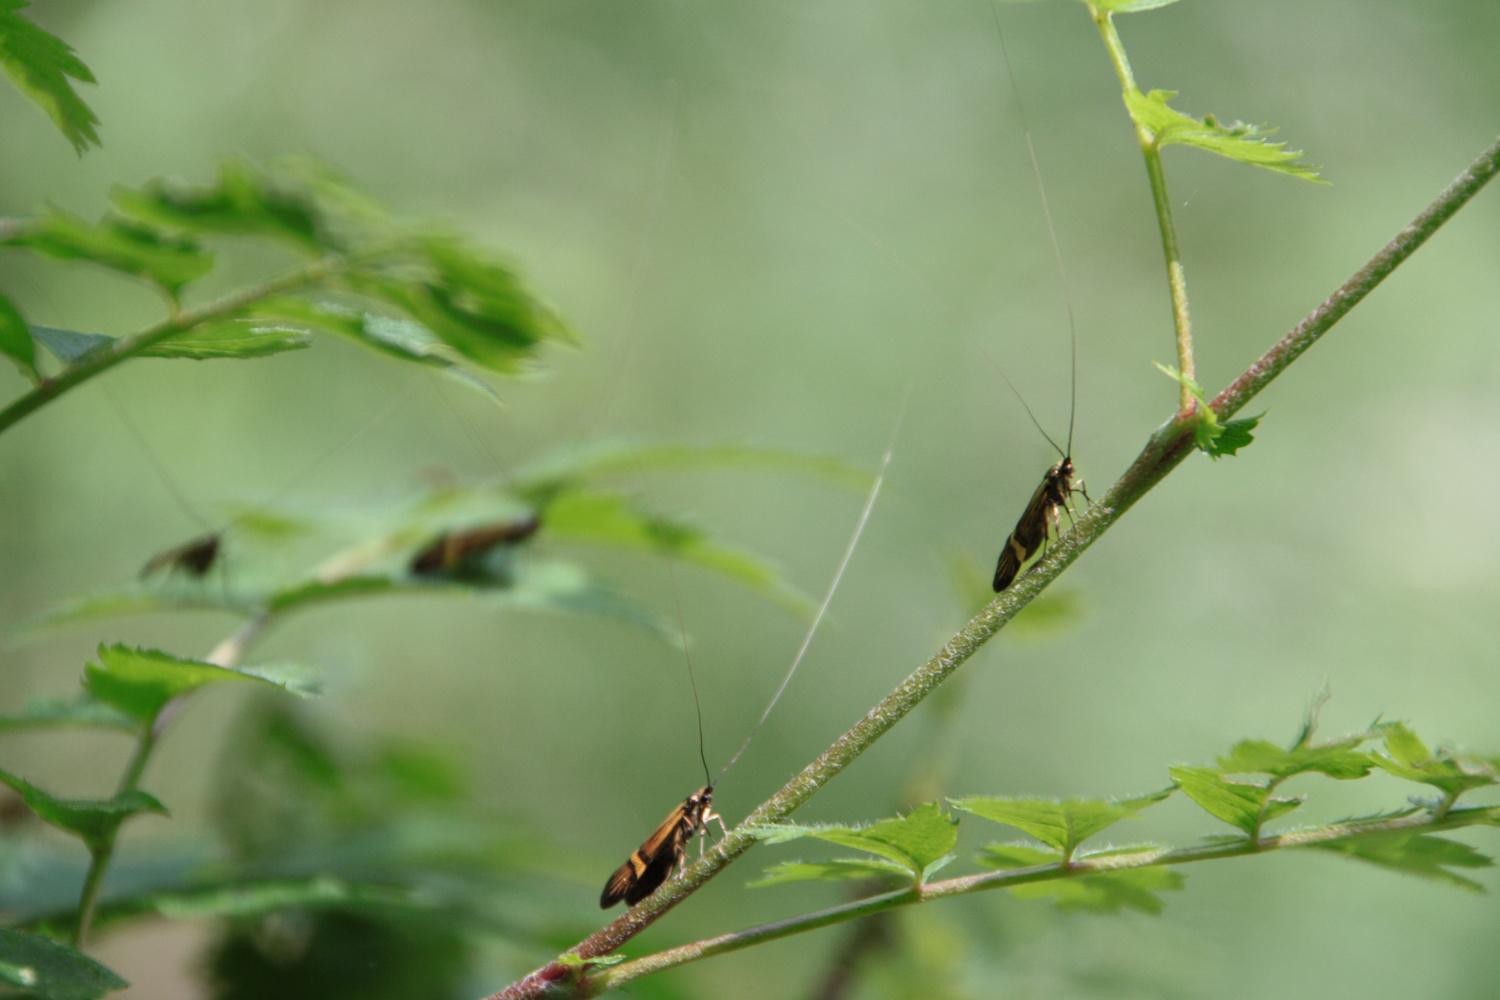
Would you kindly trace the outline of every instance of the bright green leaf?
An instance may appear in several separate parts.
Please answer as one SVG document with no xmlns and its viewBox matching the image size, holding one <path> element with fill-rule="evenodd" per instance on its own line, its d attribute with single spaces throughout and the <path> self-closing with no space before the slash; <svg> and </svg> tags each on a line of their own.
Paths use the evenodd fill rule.
<svg viewBox="0 0 1500 1000">
<path fill-rule="evenodd" d="M 751 888 L 804 881 L 837 881 L 870 879 L 874 878 L 893 879 L 899 882 L 910 882 L 911 873 L 907 865 L 878 858 L 863 859 L 837 859 L 821 862 L 792 862 L 775 865 L 767 868 L 765 877 L 750 883 Z"/>
<path fill-rule="evenodd" d="M 0 65 L 20 91 L 33 100 L 51 119 L 80 156 L 90 144 L 98 146 L 100 141 L 95 127 L 100 121 L 74 90 L 71 80 L 95 84 L 95 77 L 67 43 L 16 13 L 29 5 L 29 0 L 0 0 Z"/>
<path fill-rule="evenodd" d="M 1119 801 L 1077 799 L 1059 800 L 993 797 L 975 797 L 951 800 L 955 808 L 1019 829 L 1069 857 L 1083 841 L 1142 809 L 1165 800 L 1175 789 L 1171 788 L 1147 795 Z"/>
<path fill-rule="evenodd" d="M 191 241 L 170 236 L 119 217 L 107 217 L 96 225 L 54 206 L 45 214 L 30 220 L 4 242 L 8 245 L 25 246 L 59 259 L 86 260 L 120 272 L 153 281 L 175 298 L 184 285 L 206 274 L 213 267 L 213 258 Z"/>
<path fill-rule="evenodd" d="M 1222 126 L 1211 114 L 1199 121 L 1170 107 L 1168 102 L 1178 95 L 1173 91 L 1153 90 L 1148 95 L 1132 89 L 1125 91 L 1125 101 L 1130 114 L 1137 124 L 1153 134 L 1158 148 L 1173 144 L 1190 145 L 1250 165 L 1322 183 L 1315 168 L 1301 162 L 1302 151 L 1285 149 L 1286 143 L 1271 143 L 1265 138 L 1276 130 L 1238 122 Z"/>
<path fill-rule="evenodd" d="M 907 816 L 890 818 L 864 827 L 833 825 L 804 826 L 793 824 L 778 824 L 747 831 L 766 843 L 780 843 L 810 837 L 879 856 L 904 868 L 909 875 L 919 878 L 945 860 L 956 842 L 957 820 L 943 813 L 937 803 L 927 803 L 912 810 Z"/>
<path fill-rule="evenodd" d="M 1087 0 L 1093 7 L 1113 13 L 1125 13 L 1145 11 L 1166 6 L 1178 1 L 1176 0 Z"/>
<path fill-rule="evenodd" d="M 1478 868 L 1491 866 L 1494 861 L 1463 843 L 1411 831 L 1405 831 L 1316 845 L 1322 849 L 1346 855 L 1383 867 L 1412 874 L 1478 892 L 1484 892 L 1484 886 L 1449 870 L 1453 868 Z"/>
<path fill-rule="evenodd" d="M 1455 797 L 1472 789 L 1500 783 L 1493 768 L 1481 761 L 1460 759 L 1447 750 L 1430 751 L 1418 735 L 1399 721 L 1378 725 L 1375 730 L 1383 736 L 1386 755 L 1374 754 L 1373 761 L 1389 773 L 1403 779 L 1427 784 L 1439 789 L 1447 795 Z"/>
<path fill-rule="evenodd" d="M 1211 458 L 1216 459 L 1223 456 L 1235 456 L 1239 449 L 1253 443 L 1253 432 L 1265 414 L 1261 413 L 1256 416 L 1231 420 L 1222 424 L 1219 435 L 1214 439 L 1207 452 Z"/>
<path fill-rule="evenodd" d="M 167 810 L 158 800 L 144 792 L 133 790 L 107 800 L 80 800 L 55 797 L 10 772 L 0 770 L 0 781 L 18 792 L 26 804 L 44 822 L 80 837 L 92 850 L 109 839 L 123 822 L 131 816 L 143 811 L 166 814 Z"/>
<path fill-rule="evenodd" d="M 43 936 L 9 929 L 0 929 L 0 979 L 22 991 L 25 996 L 41 1000 L 95 1000 L 109 992 L 126 988 L 129 983 L 101 964 L 73 949 Z"/>
<path fill-rule="evenodd" d="M 1226 455 L 1233 456 L 1241 448 L 1253 442 L 1253 431 L 1265 414 L 1221 423 L 1217 414 L 1207 400 L 1200 385 L 1174 367 L 1153 362 L 1159 370 L 1186 388 L 1198 405 L 1197 422 L 1194 428 L 1195 446 L 1215 460 Z"/>
<path fill-rule="evenodd" d="M 976 862 L 983 867 L 1005 870 L 1060 864 L 1064 861 L 1060 852 L 1023 844 L 992 844 L 982 848 Z"/>
<path fill-rule="evenodd" d="M 0 716 L 0 733 L 6 733 L 47 728 L 76 727 L 93 727 L 117 729 L 130 732 L 138 732 L 141 726 L 133 717 L 86 694 L 73 699 L 44 699 L 28 702 L 19 714 Z"/>
<path fill-rule="evenodd" d="M 1304 772 L 1316 772 L 1341 780 L 1365 777 L 1375 765 L 1369 754 L 1355 750 L 1367 737 L 1360 735 L 1329 743 L 1301 746 L 1287 750 L 1265 740 L 1242 740 L 1233 747 L 1230 754 L 1219 758 L 1217 770 L 1222 774 L 1266 774 L 1279 780 Z"/>
<path fill-rule="evenodd" d="M 1018 899 L 1052 898 L 1059 909 L 1111 913 L 1128 908 L 1154 915 L 1160 914 L 1163 908 L 1157 892 L 1181 890 L 1185 880 L 1181 874 L 1165 866 L 1149 866 L 1109 871 L 1023 884 L 1011 888 L 1010 893 Z"/>
<path fill-rule="evenodd" d="M 1263 786 L 1229 780 L 1213 769 L 1177 766 L 1170 769 L 1171 777 L 1187 795 L 1213 816 L 1242 830 L 1251 837 L 1256 836 L 1263 824 L 1286 814 L 1301 805 L 1302 798 L 1272 798 L 1269 789 Z"/>
<path fill-rule="evenodd" d="M 12 359 L 25 375 L 36 376 L 35 357 L 35 344 L 26 322 L 7 297 L 0 293 L 0 353 Z"/>
<path fill-rule="evenodd" d="M 231 669 L 203 661 L 182 658 L 157 650 L 133 648 L 122 645 L 101 645 L 98 650 L 100 663 L 85 665 L 85 686 L 96 698 L 132 715 L 148 725 L 152 724 L 163 706 L 171 699 L 209 684 L 230 681 L 247 681 L 270 684 L 295 693 L 305 693 L 304 689 L 292 682 L 258 675 L 246 669 Z"/>
</svg>

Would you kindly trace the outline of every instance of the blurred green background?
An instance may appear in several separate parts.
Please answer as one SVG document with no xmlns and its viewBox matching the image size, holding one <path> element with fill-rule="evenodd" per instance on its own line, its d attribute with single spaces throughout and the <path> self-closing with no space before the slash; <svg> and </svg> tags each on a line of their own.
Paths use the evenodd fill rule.
<svg viewBox="0 0 1500 1000">
<path fill-rule="evenodd" d="M 75 46 L 101 83 L 84 94 L 103 121 L 104 147 L 78 160 L 31 104 L 0 87 L 0 214 L 24 214 L 45 201 L 94 217 L 110 185 L 166 174 L 206 180 L 220 155 L 310 153 L 340 167 L 399 212 L 440 217 L 513 256 L 586 338 L 581 352 L 553 352 L 545 377 L 502 387 L 506 409 L 458 399 L 506 464 L 593 437 L 768 444 L 874 466 L 907 381 L 916 385 L 886 492 L 823 632 L 776 714 L 716 798 L 735 822 L 938 647 L 969 614 L 947 580 L 953 552 L 987 569 L 1052 455 L 982 352 L 997 359 L 1055 437 L 1068 425 L 1067 317 L 989 7 L 985 3 L 371 2 L 48 0 L 30 13 Z M 1403 717 L 1430 738 L 1500 753 L 1500 509 L 1500 199 L 1487 191 L 1250 409 L 1270 409 L 1253 447 L 1230 461 L 1191 460 L 1094 547 L 1063 580 L 1082 613 L 1046 642 L 1003 635 L 964 668 L 951 712 L 925 706 L 798 816 L 851 822 L 890 814 L 917 777 L 927 794 L 1113 795 L 1164 787 L 1168 763 L 1205 763 L 1244 735 L 1291 739 L 1306 704 L 1327 684 L 1330 732 Z M 1321 187 L 1175 148 L 1165 155 L 1190 281 L 1202 384 L 1218 390 L 1372 254 L 1494 137 L 1500 117 L 1500 9 L 1492 2 L 1187 2 L 1120 21 L 1140 85 L 1179 90 L 1184 111 L 1273 124 L 1334 183 Z M 598 885 L 700 776 L 681 654 L 617 623 L 500 613 L 478 601 L 394 599 L 311 611 L 273 635 L 257 656 L 318 663 L 330 692 L 313 711 L 340 734 L 430 740 L 461 759 L 482 802 L 576 854 L 554 891 L 581 931 L 598 920 Z M 1080 917 L 996 894 L 902 915 L 898 943 L 855 995 L 989 997 L 1486 997 L 1500 984 L 1495 900 L 1324 856 L 1289 855 L 1193 868 L 1162 916 Z M 1000 11 L 1055 215 L 1078 327 L 1077 464 L 1098 496 L 1174 406 L 1175 387 L 1149 364 L 1174 360 L 1165 287 L 1145 176 L 1101 43 L 1079 3 L 1004 4 Z M 496 474 L 427 377 L 322 338 L 312 350 L 247 364 L 141 361 L 106 380 L 195 504 L 260 501 L 399 396 L 393 412 L 281 499 L 329 512 L 415 491 L 433 469 L 467 480 Z M 0 615 L 6 623 L 133 574 L 147 555 L 195 532 L 93 383 L 0 437 Z M 653 502 L 776 560 L 807 593 L 824 588 L 858 510 L 857 496 L 775 475 L 716 471 L 653 478 Z M 713 767 L 727 758 L 759 713 L 801 635 L 802 624 L 729 583 L 678 568 Z M 233 625 L 226 617 L 131 618 L 11 644 L 0 653 L 3 704 L 70 690 L 97 642 L 142 642 L 200 656 Z M 159 315 L 151 296 L 110 276 L 6 252 L 0 282 L 35 323 L 121 334 Z M 238 694 L 209 696 L 171 734 L 145 783 L 175 814 L 131 827 L 129 844 L 199 823 Z M 797 854 L 759 850 L 630 947 L 630 952 L 805 911 L 842 899 L 838 887 L 740 888 L 762 866 Z M 808 995 L 847 927 L 713 961 L 667 977 L 681 995 L 731 998 Z M 107 793 L 117 741 L 53 736 L 8 742 L 5 765 L 71 795 Z M 176 929 L 127 933 L 98 951 L 146 996 L 175 996 L 194 941 Z M 576 557 L 669 615 L 672 588 L 661 562 L 580 550 Z M 1308 820 L 1401 804 L 1409 789 L 1379 776 L 1349 789 L 1312 781 Z M 1179 844 L 1220 828 L 1185 801 L 1171 801 L 1117 835 Z M 473 989 L 496 989 L 545 953 L 500 949 Z M 217 287 L 260 273 L 245 259 Z M 1493 832 L 1458 835 L 1493 851 Z"/>
</svg>

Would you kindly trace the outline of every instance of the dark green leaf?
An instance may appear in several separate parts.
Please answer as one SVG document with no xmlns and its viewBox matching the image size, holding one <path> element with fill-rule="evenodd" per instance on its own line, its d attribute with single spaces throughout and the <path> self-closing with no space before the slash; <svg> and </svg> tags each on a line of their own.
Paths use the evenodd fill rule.
<svg viewBox="0 0 1500 1000">
<path fill-rule="evenodd" d="M 1491 866 L 1493 861 L 1463 843 L 1415 832 L 1406 831 L 1316 845 L 1320 848 L 1363 860 L 1379 866 L 1408 873 L 1479 892 L 1485 891 L 1482 885 L 1449 870 L 1453 868 L 1478 868 Z"/>
<path fill-rule="evenodd" d="M 1174 91 L 1153 90 L 1147 95 L 1130 88 L 1125 93 L 1125 101 L 1132 118 L 1155 136 L 1157 148 L 1172 144 L 1190 145 L 1250 165 L 1322 183 L 1315 168 L 1301 162 L 1302 151 L 1285 149 L 1285 143 L 1272 143 L 1265 138 L 1276 130 L 1239 122 L 1222 126 L 1211 114 L 1200 121 L 1171 108 L 1168 102 L 1177 95 Z"/>
<path fill-rule="evenodd" d="M 36 376 L 35 359 L 35 347 L 30 330 L 22 317 L 7 297 L 0 293 L 0 353 L 11 358 L 21 369 L 24 375 Z M 0 12 L 1 19 L 4 12 Z"/>
<path fill-rule="evenodd" d="M 0 0 L 0 65 L 18 88 L 44 110 L 80 156 L 90 144 L 100 145 L 96 127 L 100 121 L 76 93 L 69 79 L 94 84 L 94 75 L 67 44 L 16 13 L 28 5 L 28 0 Z"/>
<path fill-rule="evenodd" d="M 1370 755 L 1355 750 L 1367 737 L 1360 735 L 1324 744 L 1306 745 L 1287 750 L 1265 740 L 1244 740 L 1235 745 L 1230 754 L 1219 758 L 1218 771 L 1222 774 L 1267 774 L 1279 780 L 1304 772 L 1316 772 L 1341 780 L 1365 777 L 1375 764 Z"/>
<path fill-rule="evenodd" d="M 269 684 L 296 693 L 307 693 L 306 688 L 291 680 L 259 675 L 249 669 L 231 669 L 203 661 L 182 658 L 157 650 L 133 648 L 122 645 L 101 645 L 98 650 L 100 663 L 85 665 L 85 687 L 97 698 L 151 725 L 163 706 L 173 698 L 209 684 L 231 681 L 247 681 Z"/>
<path fill-rule="evenodd" d="M 973 797 L 951 801 L 954 807 L 990 820 L 1017 828 L 1069 857 L 1083 841 L 1142 809 L 1165 800 L 1175 789 L 1170 789 L 1126 800 L 1057 800 L 993 797 Z"/>
<path fill-rule="evenodd" d="M 173 237 L 118 217 L 107 217 L 96 226 L 77 216 L 54 207 L 45 214 L 29 221 L 3 243 L 26 246 L 59 259 L 85 260 L 154 282 L 174 297 L 184 285 L 208 272 L 213 265 L 213 257 L 190 241 Z"/>
<path fill-rule="evenodd" d="M 139 188 L 115 187 L 110 196 L 115 210 L 149 224 L 196 234 L 259 235 L 279 239 L 311 254 L 348 249 L 337 236 L 315 193 L 296 173 L 264 168 L 245 160 L 229 158 L 220 163 L 214 183 L 196 184 L 169 178 L 156 178 Z"/>
<path fill-rule="evenodd" d="M 1300 806 L 1302 798 L 1271 798 L 1269 789 L 1263 786 L 1229 780 L 1214 769 L 1177 766 L 1170 769 L 1171 776 L 1185 793 L 1213 816 L 1241 829 L 1249 836 L 1256 836 L 1263 824 L 1280 817 Z"/>
<path fill-rule="evenodd" d="M 899 882 L 910 882 L 911 873 L 907 865 L 878 858 L 862 859 L 837 859 L 821 862 L 792 862 L 775 865 L 767 868 L 765 877 L 750 883 L 751 888 L 802 881 L 836 881 L 869 879 L 874 878 L 893 879 Z"/>
<path fill-rule="evenodd" d="M 1101 913 L 1114 913 L 1126 907 L 1157 916 L 1163 908 L 1158 892 L 1180 890 L 1184 884 L 1183 875 L 1162 865 L 1093 873 L 1015 886 L 1010 891 L 1015 898 L 1028 899 L 1053 898 L 1055 905 L 1064 910 L 1083 910 Z"/>
<path fill-rule="evenodd" d="M 1454 797 L 1472 789 L 1499 783 L 1495 771 L 1479 759 L 1469 760 L 1460 759 L 1447 750 L 1431 752 L 1419 736 L 1399 721 L 1378 725 L 1375 730 L 1383 736 L 1386 755 L 1374 754 L 1373 761 L 1390 774 L 1408 780 L 1428 784 Z"/>
<path fill-rule="evenodd" d="M 119 826 L 132 815 L 144 811 L 166 814 L 167 810 L 158 800 L 144 792 L 133 790 L 107 800 L 82 800 L 57 798 L 15 775 L 0 769 L 0 781 L 18 792 L 29 808 L 45 822 L 80 837 L 92 850 L 112 836 Z"/>
<path fill-rule="evenodd" d="M 71 948 L 42 936 L 9 929 L 0 929 L 0 979 L 20 989 L 26 996 L 42 1000 L 95 1000 L 109 992 L 126 988 L 130 984 L 101 964 Z"/>
<path fill-rule="evenodd" d="M 0 733 L 59 727 L 93 727 L 110 728 L 133 732 L 140 731 L 140 725 L 133 717 L 84 694 L 74 699 L 45 699 L 28 702 L 21 712 L 14 715 L 0 716 Z"/>
</svg>

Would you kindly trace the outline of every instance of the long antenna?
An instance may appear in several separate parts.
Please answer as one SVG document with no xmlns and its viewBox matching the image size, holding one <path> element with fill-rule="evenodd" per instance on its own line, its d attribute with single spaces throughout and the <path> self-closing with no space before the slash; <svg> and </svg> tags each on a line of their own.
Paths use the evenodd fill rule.
<svg viewBox="0 0 1500 1000">
<path fill-rule="evenodd" d="M 101 380 L 100 384 L 106 397 L 121 423 L 181 509 L 205 531 L 213 531 L 213 526 L 188 499 L 173 476 L 151 447 L 110 386 L 108 380 Z"/>
<path fill-rule="evenodd" d="M 1052 249 L 1059 274 L 1070 331 L 1071 359 L 1070 420 L 1065 457 L 1070 456 L 1076 410 L 1077 361 L 1077 332 L 1067 274 L 1063 261 L 1043 178 L 1020 93 L 1006 45 L 998 11 L 997 0 L 991 0 L 990 6 L 996 28 L 1007 76 L 1010 82 L 1012 95 L 1022 127 Z"/>
<path fill-rule="evenodd" d="M 832 601 L 870 517 L 883 484 L 904 417 L 914 383 L 909 383 L 903 397 L 891 435 L 881 461 L 878 472 L 849 542 L 822 602 L 784 678 L 754 727 L 734 755 L 713 781 L 710 787 L 717 786 L 740 757 L 761 728 L 788 686 L 804 657 Z"/>
</svg>

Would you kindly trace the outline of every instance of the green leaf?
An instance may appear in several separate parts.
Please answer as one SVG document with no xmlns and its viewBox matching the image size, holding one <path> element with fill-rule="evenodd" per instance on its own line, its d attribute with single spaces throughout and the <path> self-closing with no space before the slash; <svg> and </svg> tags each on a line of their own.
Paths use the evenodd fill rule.
<svg viewBox="0 0 1500 1000">
<path fill-rule="evenodd" d="M 1011 895 L 1019 899 L 1034 899 L 1051 898 L 1059 909 L 1112 913 L 1128 908 L 1154 915 L 1162 913 L 1163 905 L 1156 893 L 1181 890 L 1185 882 L 1182 874 L 1161 865 L 1100 872 L 1020 885 L 1010 888 Z"/>
<path fill-rule="evenodd" d="M 1478 892 L 1484 892 L 1484 886 L 1449 870 L 1453 868 L 1478 868 L 1492 866 L 1494 861 L 1465 844 L 1447 839 L 1409 831 L 1315 845 L 1320 848 L 1352 857 L 1389 869 L 1401 871 Z"/>
<path fill-rule="evenodd" d="M 197 184 L 171 178 L 155 178 L 139 188 L 115 187 L 109 196 L 114 210 L 148 224 L 200 235 L 258 235 L 280 240 L 310 254 L 348 250 L 348 241 L 339 237 L 317 189 L 307 183 L 310 168 L 293 165 L 292 160 L 266 169 L 248 160 L 229 158 L 220 162 L 215 180 L 208 184 Z M 324 195 L 335 184 L 332 172 L 322 172 Z"/>
<path fill-rule="evenodd" d="M 1261 785 L 1232 781 L 1213 769 L 1182 766 L 1170 767 L 1171 777 L 1187 795 L 1213 816 L 1242 830 L 1250 837 L 1256 837 L 1263 824 L 1286 814 L 1301 805 L 1303 798 L 1273 798 L 1268 788 Z"/>
<path fill-rule="evenodd" d="M 420 891 L 394 886 L 353 883 L 329 876 L 319 876 L 304 880 L 280 880 L 178 893 L 163 893 L 146 897 L 143 904 L 169 919 L 240 918 L 261 915 L 287 909 L 340 909 L 355 906 L 431 909 L 433 904 Z"/>
<path fill-rule="evenodd" d="M 252 319 L 231 319 L 195 327 L 141 352 L 141 356 L 198 360 L 227 358 L 246 359 L 264 357 L 310 346 L 308 334 L 300 328 L 275 325 Z"/>
<path fill-rule="evenodd" d="M 246 681 L 270 684 L 295 693 L 308 693 L 306 689 L 293 681 L 262 675 L 247 669 L 232 669 L 203 661 L 181 658 L 158 650 L 134 648 L 118 645 L 100 645 L 98 650 L 99 664 L 87 664 L 85 670 L 85 687 L 97 698 L 139 719 L 148 726 L 153 724 L 162 707 L 170 700 L 206 685 L 228 681 Z"/>
<path fill-rule="evenodd" d="M 1456 797 L 1472 789 L 1499 783 L 1494 769 L 1481 761 L 1460 759 L 1444 748 L 1434 754 L 1414 732 L 1400 722 L 1380 724 L 1374 729 L 1384 737 L 1385 755 L 1373 754 L 1373 762 L 1389 773 L 1403 779 L 1427 784 L 1437 788 L 1449 796 Z"/>
<path fill-rule="evenodd" d="M 86 694 L 73 699 L 43 699 L 31 701 L 17 714 L 0 716 L 0 733 L 6 733 L 48 728 L 77 727 L 91 727 L 110 728 L 137 733 L 141 726 L 133 717 Z"/>
<path fill-rule="evenodd" d="M 22 990 L 26 996 L 42 1000 L 95 1000 L 109 992 L 126 988 L 130 984 L 103 965 L 73 949 L 43 936 L 9 929 L 0 929 L 0 979 Z M 17 0 L 4 0 L 13 4 Z"/>
<path fill-rule="evenodd" d="M 0 65 L 18 89 L 34 101 L 51 119 L 80 156 L 92 144 L 98 146 L 100 141 L 95 127 L 100 121 L 74 90 L 71 80 L 95 84 L 94 76 L 69 45 L 16 13 L 28 5 L 28 0 L 0 0 Z"/>
<path fill-rule="evenodd" d="M 1255 416 L 1231 420 L 1222 424 L 1219 435 L 1214 439 L 1207 453 L 1214 459 L 1225 455 L 1232 456 L 1237 454 L 1238 449 L 1247 446 L 1253 442 L 1253 432 L 1265 414 L 1261 413 Z"/>
<path fill-rule="evenodd" d="M 792 862 L 775 865 L 767 868 L 765 877 L 750 883 L 751 888 L 803 881 L 837 881 L 870 879 L 875 878 L 894 879 L 900 882 L 910 882 L 911 873 L 907 865 L 878 858 L 863 859 L 837 859 L 821 862 Z"/>
<path fill-rule="evenodd" d="M 779 843 L 810 837 L 876 855 L 905 868 L 908 874 L 920 879 L 946 862 L 957 838 L 957 820 L 943 813 L 938 803 L 927 803 L 912 810 L 907 816 L 890 818 L 865 827 L 833 825 L 804 826 L 793 824 L 779 824 L 751 829 L 747 832 L 768 843 Z"/>
<path fill-rule="evenodd" d="M 1176 143 L 1193 146 L 1242 163 L 1322 183 L 1316 168 L 1301 162 L 1303 151 L 1287 150 L 1284 143 L 1272 143 L 1266 138 L 1277 130 L 1239 122 L 1221 125 L 1212 114 L 1200 121 L 1171 108 L 1168 102 L 1178 94 L 1174 91 L 1153 90 L 1145 96 L 1133 88 L 1124 92 L 1125 102 L 1133 120 L 1154 135 L 1157 149 Z"/>
<path fill-rule="evenodd" d="M 1175 789 L 1168 789 L 1131 799 L 1114 801 L 1081 799 L 1058 800 L 996 797 L 974 797 L 950 800 L 954 807 L 981 817 L 1017 828 L 1063 854 L 1065 861 L 1083 841 L 1142 809 L 1165 800 Z"/>
<path fill-rule="evenodd" d="M 546 511 L 546 523 L 549 534 L 559 539 L 615 546 L 654 553 L 709 570 L 757 591 L 789 611 L 805 619 L 811 619 L 815 607 L 811 599 L 790 585 L 776 568 L 746 551 L 712 541 L 704 531 L 683 521 L 661 516 L 642 508 L 623 495 L 599 492 L 572 492 L 556 498 Z"/>
<path fill-rule="evenodd" d="M 1094 8 L 1114 13 L 1126 13 L 1150 10 L 1166 6 L 1178 1 L 1176 0 L 1087 0 Z"/>
<path fill-rule="evenodd" d="M 1219 758 L 1218 771 L 1223 774 L 1267 774 L 1279 781 L 1300 773 L 1317 772 L 1339 780 L 1346 780 L 1365 777 L 1376 764 L 1370 755 L 1353 749 L 1369 738 L 1363 734 L 1328 743 L 1302 746 L 1287 750 L 1265 740 L 1242 740 L 1233 747 L 1230 754 Z"/>
<path fill-rule="evenodd" d="M 80 800 L 55 797 L 8 771 L 0 770 L 0 780 L 20 794 L 28 807 L 47 823 L 78 836 L 93 850 L 108 840 L 125 820 L 139 812 L 148 811 L 166 815 L 167 809 L 156 799 L 143 791 L 133 790 L 107 800 Z"/>
<path fill-rule="evenodd" d="M 73 364 L 93 351 L 115 343 L 117 338 L 104 335 L 86 333 L 37 325 L 30 325 L 29 330 L 34 339 L 45 347 L 60 361 L 67 365 Z"/>
<path fill-rule="evenodd" d="M 982 848 L 976 862 L 983 867 L 1006 870 L 1061 864 L 1064 858 L 1060 852 L 1023 844 L 992 844 Z"/>
<path fill-rule="evenodd" d="M 0 293 L 0 352 L 14 361 L 24 374 L 33 377 L 37 375 L 35 364 L 35 345 L 26 322 L 7 297 Z"/>
<path fill-rule="evenodd" d="M 175 299 L 183 285 L 209 272 L 214 259 L 191 241 L 172 237 L 120 217 L 107 217 L 96 225 L 54 206 L 45 214 L 27 221 L 16 233 L 2 242 L 7 245 L 25 246 L 59 259 L 85 260 L 156 283 Z"/>
<path fill-rule="evenodd" d="M 1253 431 L 1265 414 L 1221 423 L 1217 414 L 1207 400 L 1199 383 L 1185 375 L 1174 367 L 1153 362 L 1159 370 L 1186 388 L 1198 404 L 1197 414 L 1198 420 L 1194 428 L 1195 446 L 1215 460 L 1226 455 L 1235 455 L 1239 449 L 1253 442 Z"/>
</svg>

